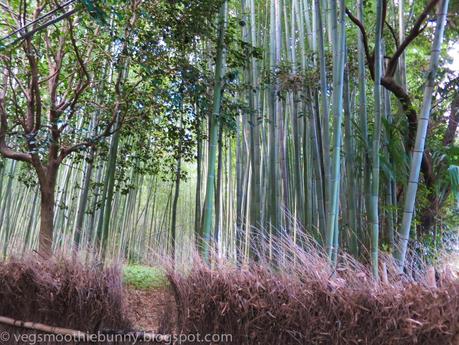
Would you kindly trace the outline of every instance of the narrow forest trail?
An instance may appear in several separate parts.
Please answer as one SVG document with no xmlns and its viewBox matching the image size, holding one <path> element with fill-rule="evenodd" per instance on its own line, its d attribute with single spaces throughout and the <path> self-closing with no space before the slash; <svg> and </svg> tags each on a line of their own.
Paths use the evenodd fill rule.
<svg viewBox="0 0 459 345">
<path fill-rule="evenodd" d="M 134 287 L 125 287 L 126 308 L 129 320 L 131 321 L 134 329 L 141 331 L 161 333 L 167 333 L 172 331 L 171 326 L 175 324 L 175 314 L 176 306 L 174 298 L 172 294 L 167 287 L 157 287 L 146 289 L 138 289 Z"/>
</svg>

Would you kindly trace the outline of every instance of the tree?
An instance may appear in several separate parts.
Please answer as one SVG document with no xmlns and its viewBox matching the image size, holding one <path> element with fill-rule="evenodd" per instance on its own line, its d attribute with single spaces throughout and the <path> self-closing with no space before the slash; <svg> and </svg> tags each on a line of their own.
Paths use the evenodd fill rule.
<svg viewBox="0 0 459 345">
<path fill-rule="evenodd" d="M 36 32 L 38 21 L 26 29 L 19 49 L 11 48 L 1 54 L 3 81 L 0 94 L 0 152 L 4 157 L 26 163 L 32 166 L 37 176 L 41 194 L 40 209 L 41 220 L 40 224 L 39 251 L 44 258 L 51 256 L 53 239 L 56 183 L 59 169 L 66 157 L 74 153 L 93 146 L 103 138 L 112 134 L 112 128 L 116 120 L 116 112 L 97 135 L 90 137 L 82 133 L 75 133 L 77 122 L 84 118 L 84 109 L 79 102 L 90 85 L 92 80 L 88 66 L 96 57 L 94 48 L 100 29 L 91 23 L 84 22 L 84 18 L 70 17 L 43 32 Z M 11 27 L 23 27 L 27 21 L 39 18 L 41 14 L 52 9 L 50 3 L 38 4 L 33 8 L 25 7 L 18 10 L 7 5 Z M 94 31 L 89 44 L 82 39 L 83 32 L 74 28 L 83 23 Z M 139 0 L 131 3 L 138 7 Z M 37 33 L 28 36 L 29 30 Z"/>
</svg>

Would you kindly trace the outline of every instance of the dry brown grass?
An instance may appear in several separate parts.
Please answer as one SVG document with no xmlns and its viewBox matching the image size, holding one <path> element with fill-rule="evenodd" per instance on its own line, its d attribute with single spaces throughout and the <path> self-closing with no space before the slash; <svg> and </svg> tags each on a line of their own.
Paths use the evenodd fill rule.
<svg viewBox="0 0 459 345">
<path fill-rule="evenodd" d="M 454 344 L 459 330 L 459 282 L 451 278 L 440 277 L 437 288 L 431 288 L 423 281 L 414 281 L 398 274 L 389 258 L 383 259 L 387 268 L 387 282 L 376 284 L 367 268 L 347 256 L 341 256 L 337 270 L 332 271 L 321 250 L 308 242 L 303 249 L 296 246 L 288 239 L 278 240 L 275 264 L 265 257 L 259 262 L 239 267 L 225 260 L 215 261 L 211 269 L 196 256 L 192 268 L 185 271 L 169 271 L 169 278 L 176 297 L 179 315 L 179 327 L 183 333 L 229 333 L 233 335 L 233 344 L 258 344 L 271 345 L 306 344 L 426 344 L 433 345 Z"/>
<path fill-rule="evenodd" d="M 109 329 L 127 329 L 131 326 L 127 319 L 123 303 L 123 290 L 120 270 L 116 267 L 106 268 L 93 264 L 86 266 L 79 262 L 60 258 L 44 261 L 32 256 L 24 259 L 11 259 L 6 262 L 0 262 L 0 315 L 18 320 L 38 322 L 54 326 L 92 332 Z M 7 328 L 9 332 L 21 334 L 27 332 L 22 329 L 15 329 Z M 16 344 L 13 340 L 10 344 Z"/>
</svg>

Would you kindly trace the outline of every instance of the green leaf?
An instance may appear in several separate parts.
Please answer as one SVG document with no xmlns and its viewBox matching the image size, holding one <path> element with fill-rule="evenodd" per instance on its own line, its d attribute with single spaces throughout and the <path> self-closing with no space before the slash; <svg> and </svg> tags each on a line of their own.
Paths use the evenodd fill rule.
<svg viewBox="0 0 459 345">
<path fill-rule="evenodd" d="M 106 25 L 107 24 L 106 15 L 105 13 L 97 3 L 96 1 L 92 0 L 82 0 L 82 2 L 85 7 L 89 13 L 98 23 L 102 25 Z"/>
<path fill-rule="evenodd" d="M 451 165 L 448 170 L 450 176 L 450 180 L 452 192 L 455 196 L 457 203 L 459 203 L 459 166 L 453 165 Z"/>
</svg>

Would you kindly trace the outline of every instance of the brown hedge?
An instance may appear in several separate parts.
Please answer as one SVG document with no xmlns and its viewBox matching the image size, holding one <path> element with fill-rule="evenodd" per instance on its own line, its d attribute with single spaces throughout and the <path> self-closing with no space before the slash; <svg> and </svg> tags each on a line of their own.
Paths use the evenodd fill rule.
<svg viewBox="0 0 459 345">
<path fill-rule="evenodd" d="M 0 315 L 18 320 L 38 322 L 54 326 L 92 332 L 109 329 L 128 329 L 131 325 L 126 318 L 123 303 L 123 290 L 120 270 L 116 267 L 104 268 L 96 264 L 84 265 L 77 261 L 59 258 L 44 261 L 32 256 L 24 259 L 13 258 L 5 262 L 0 262 Z M 0 325 L 0 329 L 20 334 L 32 332 Z M 11 344 L 16 343 L 11 339 Z"/>
<path fill-rule="evenodd" d="M 331 271 L 326 259 L 317 251 L 306 251 L 296 248 L 280 256 L 275 265 L 268 264 L 266 260 L 239 268 L 227 262 L 214 263 L 211 269 L 196 257 L 193 269 L 185 272 L 170 271 L 169 276 L 176 297 L 181 331 L 185 333 L 216 334 L 232 334 L 232 343 L 240 345 L 249 344 L 277 345 L 302 344 L 363 344 L 386 345 L 421 344 L 436 345 L 459 344 L 459 281 L 451 277 L 438 279 L 436 288 L 431 288 L 423 281 L 414 281 L 399 275 L 387 258 L 386 283 L 376 283 L 366 268 L 347 257 L 341 257 L 337 271 Z"/>
</svg>

